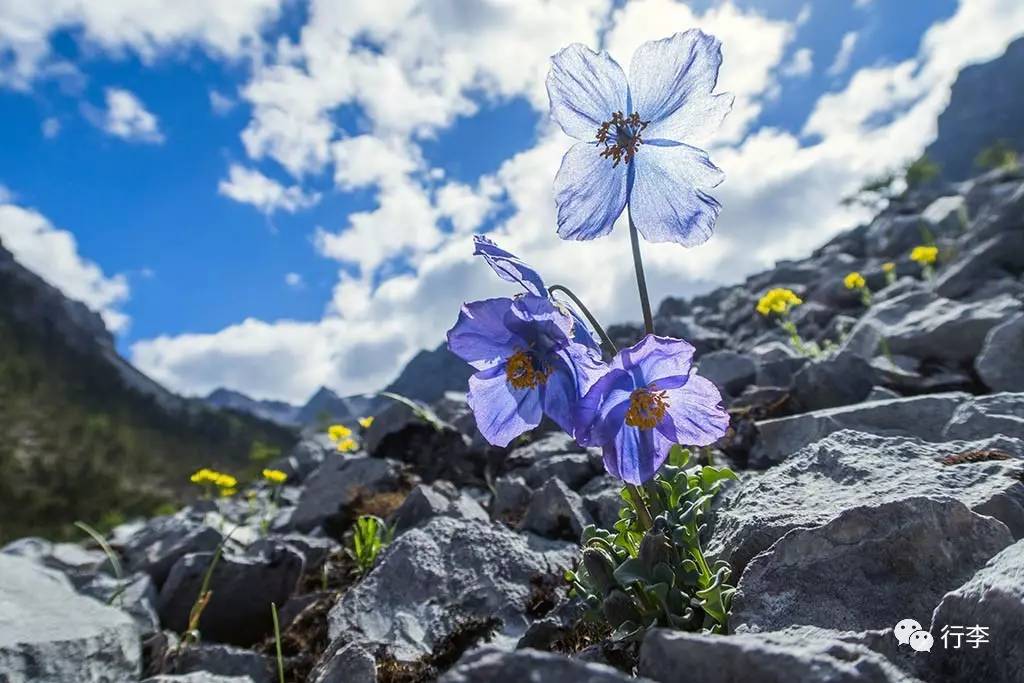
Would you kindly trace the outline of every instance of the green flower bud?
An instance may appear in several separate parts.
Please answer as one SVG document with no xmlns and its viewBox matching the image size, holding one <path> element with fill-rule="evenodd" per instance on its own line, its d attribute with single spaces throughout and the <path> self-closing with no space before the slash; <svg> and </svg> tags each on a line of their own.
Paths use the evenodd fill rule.
<svg viewBox="0 0 1024 683">
<path fill-rule="evenodd" d="M 591 547 L 584 550 L 582 556 L 582 561 L 593 585 L 602 595 L 606 595 L 618 585 L 614 577 L 615 564 L 607 553 L 597 548 Z"/>
</svg>

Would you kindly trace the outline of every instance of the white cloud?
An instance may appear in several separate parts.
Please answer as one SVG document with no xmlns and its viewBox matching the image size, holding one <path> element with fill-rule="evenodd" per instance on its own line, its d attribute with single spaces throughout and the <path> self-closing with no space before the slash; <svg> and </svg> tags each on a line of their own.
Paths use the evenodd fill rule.
<svg viewBox="0 0 1024 683">
<path fill-rule="evenodd" d="M 49 117 L 44 119 L 41 125 L 41 131 L 44 137 L 48 139 L 55 138 L 60 133 L 61 127 L 60 121 L 55 117 Z"/>
<path fill-rule="evenodd" d="M 57 228 L 38 212 L 9 203 L 11 197 L 0 191 L 0 241 L 22 265 L 31 270 L 72 299 L 80 301 L 101 314 L 108 328 L 115 332 L 123 330 L 130 320 L 119 308 L 129 297 L 129 286 L 126 277 L 121 274 L 106 276 L 99 266 L 79 255 L 75 238 L 70 232 Z"/>
<path fill-rule="evenodd" d="M 304 288 L 305 284 L 304 280 L 301 274 L 293 272 L 288 272 L 285 276 L 284 280 L 286 285 L 290 288 L 295 289 L 300 289 Z"/>
<path fill-rule="evenodd" d="M 229 96 L 222 93 L 216 90 L 210 90 L 208 94 L 209 96 L 210 106 L 213 113 L 219 116 L 223 116 L 230 112 L 236 105 L 236 101 Z"/>
<path fill-rule="evenodd" d="M 228 179 L 219 181 L 218 190 L 220 194 L 241 203 L 251 204 L 267 215 L 279 210 L 291 213 L 315 205 L 320 199 L 319 193 L 307 193 L 297 186 L 287 187 L 255 170 L 244 167 L 238 164 L 230 164 Z"/>
<path fill-rule="evenodd" d="M 97 47 L 116 55 L 129 49 L 148 62 L 167 52 L 193 46 L 227 58 L 238 58 L 260 48 L 259 30 L 278 15 L 282 4 L 280 0 L 93 0 L 49 0 L 42 2 L 0 2 L 0 51 L 5 57 L 0 63 L 0 86 L 26 90 L 34 79 L 47 76 L 66 66 L 53 52 L 49 38 L 58 31 L 74 30 L 89 47 Z"/>
<path fill-rule="evenodd" d="M 118 88 L 107 88 L 105 92 L 106 109 L 100 116 L 91 116 L 106 133 L 125 140 L 150 143 L 162 143 L 164 139 L 156 116 L 147 110 L 142 102 L 132 92 Z"/>
<path fill-rule="evenodd" d="M 811 49 L 807 48 L 799 48 L 793 55 L 790 61 L 782 67 L 781 72 L 784 76 L 795 78 L 805 76 L 811 73 L 813 69 L 813 54 Z"/>
<path fill-rule="evenodd" d="M 827 70 L 828 75 L 836 76 L 843 73 L 849 68 L 853 53 L 859 38 L 859 32 L 855 31 L 851 31 L 844 34 L 841 40 L 841 43 L 833 62 Z"/>
</svg>

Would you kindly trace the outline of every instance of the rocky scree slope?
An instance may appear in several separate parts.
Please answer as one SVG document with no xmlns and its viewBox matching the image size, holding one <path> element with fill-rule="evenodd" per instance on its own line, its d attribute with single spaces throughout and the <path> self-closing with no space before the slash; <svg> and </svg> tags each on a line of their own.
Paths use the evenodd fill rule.
<svg viewBox="0 0 1024 683">
<path fill-rule="evenodd" d="M 618 483 L 603 473 L 599 454 L 543 428 L 504 449 L 487 448 L 476 433 L 463 395 L 451 391 L 432 404 L 433 425 L 396 403 L 378 415 L 355 454 L 341 455 L 321 435 L 306 439 L 274 465 L 290 476 L 272 506 L 270 487 L 256 484 L 246 496 L 202 502 L 168 516 L 122 524 L 107 537 L 123 565 L 118 579 L 104 554 L 89 546 L 21 538 L 0 551 L 0 591 L 20 619 L 0 621 L 0 659 L 13 680 L 275 681 L 270 603 L 280 606 L 287 681 L 360 683 L 407 681 L 484 682 L 699 681 L 703 683 L 944 681 L 1024 681 L 1019 629 L 1024 620 L 1024 307 L 1024 178 L 998 171 L 962 184 L 904 197 L 866 225 L 838 236 L 812 254 L 700 297 L 663 301 L 655 323 L 658 331 L 694 341 L 701 370 L 723 388 L 732 419 L 730 434 L 702 457 L 733 464 L 740 476 L 715 502 L 706 540 L 711 555 L 732 562 L 737 588 L 727 637 L 653 629 L 639 644 L 609 643 L 600 631 L 581 628 L 560 574 L 576 558 L 579 530 L 588 523 L 613 524 L 620 504 Z M 756 299 L 770 287 L 790 287 L 804 299 L 792 315 L 804 339 L 832 343 L 830 351 L 812 359 L 796 353 L 776 325 L 755 313 Z M 368 512 L 388 518 L 396 534 L 367 575 L 357 579 L 344 552 L 354 518 Z M 200 642 L 180 648 L 180 636 L 218 546 L 223 554 L 211 576 L 212 595 L 199 622 Z M 988 628 L 988 643 L 957 649 L 942 646 L 943 626 Z M 893 627 L 912 618 L 936 640 L 930 653 L 898 644 Z M 941 251 L 934 278 L 926 281 L 907 253 L 930 235 Z M 868 308 L 841 281 L 848 272 L 861 271 L 874 294 Z M 31 581 L 50 581 L 52 600 L 41 606 Z M 636 326 L 612 329 L 620 344 L 641 334 Z M 891 284 L 881 266 L 896 263 Z M 62 601 L 76 618 L 62 618 Z"/>
</svg>

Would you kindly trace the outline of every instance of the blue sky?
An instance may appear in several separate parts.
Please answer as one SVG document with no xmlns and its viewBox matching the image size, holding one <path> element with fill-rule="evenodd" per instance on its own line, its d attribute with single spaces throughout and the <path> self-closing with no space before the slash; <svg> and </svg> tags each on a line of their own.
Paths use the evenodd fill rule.
<svg viewBox="0 0 1024 683">
<path fill-rule="evenodd" d="M 108 316 L 123 353 L 156 378 L 185 393 L 204 393 L 222 384 L 256 395 L 300 401 L 322 383 L 344 392 L 370 390 L 388 380 L 418 347 L 435 345 L 456 314 L 459 299 L 504 292 L 469 257 L 468 235 L 485 230 L 589 295 L 612 321 L 637 316 L 617 237 L 570 252 L 554 236 L 549 185 L 568 140 L 548 122 L 543 85 L 547 55 L 573 40 L 608 49 L 625 64 L 638 43 L 698 25 L 722 38 L 725 61 L 720 86 L 737 94 L 737 104 L 723 131 L 707 144 L 729 178 L 718 194 L 725 207 L 717 234 L 699 259 L 680 251 L 651 257 L 655 295 L 699 291 L 808 249 L 860 218 L 835 201 L 867 174 L 901 163 L 922 150 L 960 66 L 996 56 L 1022 25 L 1014 0 L 940 0 L 924 3 L 758 0 L 680 4 L 668 0 L 505 3 L 357 3 L 343 14 L 322 3 L 233 0 L 192 8 L 169 2 L 157 11 L 126 0 L 52 1 L 0 10 L 0 212 L 0 239 L 27 265 Z M 588 279 L 572 262 L 587 259 L 602 277 Z"/>
</svg>

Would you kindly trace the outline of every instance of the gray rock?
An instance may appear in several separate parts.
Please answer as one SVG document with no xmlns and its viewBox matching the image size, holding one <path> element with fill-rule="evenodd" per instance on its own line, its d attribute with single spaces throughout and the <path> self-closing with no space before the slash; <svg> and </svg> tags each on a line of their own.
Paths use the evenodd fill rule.
<svg viewBox="0 0 1024 683">
<path fill-rule="evenodd" d="M 562 432 L 554 432 L 510 450 L 505 460 L 505 468 L 510 472 L 519 474 L 521 470 L 526 470 L 557 455 L 586 453 L 586 449 L 578 445 L 572 437 Z"/>
<path fill-rule="evenodd" d="M 275 660 L 265 655 L 250 650 L 219 644 L 200 643 L 184 648 L 174 659 L 172 664 L 173 672 L 177 674 L 203 675 L 224 677 L 229 679 L 240 678 L 259 683 L 274 683 L 278 680 Z"/>
<path fill-rule="evenodd" d="M 875 373 L 866 360 L 851 353 L 841 353 L 805 364 L 793 377 L 793 395 L 805 410 L 817 410 L 853 404 L 863 401 L 867 397 L 875 383 Z"/>
<path fill-rule="evenodd" d="M 139 573 L 119 579 L 107 574 L 99 573 L 78 587 L 79 592 L 125 612 L 131 616 L 138 627 L 140 635 L 145 638 L 160 631 L 159 619 L 156 612 L 157 596 L 154 584 L 148 575 Z"/>
<path fill-rule="evenodd" d="M 551 478 L 556 478 L 564 482 L 570 489 L 577 490 L 597 474 L 598 470 L 594 465 L 594 460 L 588 452 L 570 453 L 554 454 L 538 461 L 525 470 L 516 470 L 516 474 L 521 472 L 529 487 L 536 488 L 541 486 Z"/>
<path fill-rule="evenodd" d="M 494 480 L 494 496 L 492 501 L 491 510 L 492 515 L 495 519 L 520 518 L 529 502 L 533 492 L 522 477 L 516 476 L 503 476 Z"/>
<path fill-rule="evenodd" d="M 1021 310 L 1021 302 L 1009 296 L 971 303 L 964 303 L 936 296 L 929 292 L 914 292 L 874 305 L 860 320 L 842 347 L 865 358 L 871 358 L 887 348 L 889 353 L 908 355 L 916 358 L 946 360 L 954 363 L 971 362 L 982 348 L 986 335 L 990 330 Z"/>
<path fill-rule="evenodd" d="M 938 439 L 959 406 L 970 400 L 970 395 L 962 393 L 945 393 L 870 402 L 757 422 L 758 440 L 750 456 L 751 467 L 765 467 L 782 461 L 803 447 L 839 430 L 850 429 L 881 434 L 916 436 L 928 440 Z"/>
<path fill-rule="evenodd" d="M 705 683 L 907 683 L 913 680 L 881 656 L 865 647 L 822 637 L 811 638 L 787 633 L 736 634 L 726 637 L 654 628 L 645 637 L 641 648 L 639 673 L 661 683 L 677 683 L 684 680 Z"/>
<path fill-rule="evenodd" d="M 600 527 L 606 529 L 612 529 L 619 518 L 619 512 L 626 505 L 621 496 L 623 486 L 622 481 L 608 475 L 603 475 L 595 478 L 581 489 L 580 494 L 588 511 L 596 524 Z"/>
<path fill-rule="evenodd" d="M 987 335 L 982 349 L 975 361 L 975 368 L 979 377 L 991 391 L 1009 391 L 1024 392 L 1024 315 L 1019 315 L 993 328 Z"/>
<path fill-rule="evenodd" d="M 446 487 L 437 482 L 433 485 L 416 485 L 395 512 L 391 520 L 396 532 L 400 533 L 410 528 L 422 525 L 434 516 L 449 516 L 486 521 L 490 517 L 474 499 L 452 487 Z"/>
<path fill-rule="evenodd" d="M 969 297 L 986 283 L 1006 274 L 1017 273 L 1024 269 L 1024 231 L 1008 231 L 996 235 L 979 243 L 974 235 L 969 235 L 968 250 L 942 269 L 935 282 L 935 291 L 941 296 L 956 299 Z"/>
<path fill-rule="evenodd" d="M 274 537 L 275 539 L 287 544 L 295 549 L 303 556 L 305 572 L 320 568 L 330 555 L 341 548 L 340 544 L 332 538 L 296 533 L 291 533 Z M 265 543 L 267 539 L 264 539 L 257 543 Z"/>
<path fill-rule="evenodd" d="M 199 626 L 204 640 L 244 646 L 252 645 L 272 632 L 271 602 L 282 606 L 294 591 L 303 570 L 303 558 L 299 552 L 285 543 L 271 542 L 263 545 L 257 553 L 224 552 L 214 569 L 209 586 L 212 596 L 202 614 Z M 197 553 L 185 556 L 173 567 L 160 593 L 158 609 L 163 625 L 180 633 L 187 629 L 189 614 L 200 593 L 213 553 Z"/>
<path fill-rule="evenodd" d="M 142 683 L 256 683 L 251 677 L 240 677 L 232 676 L 228 677 L 199 672 L 182 675 L 160 675 L 153 677 L 143 679 Z"/>
<path fill-rule="evenodd" d="M 881 436 L 848 430 L 840 431 L 804 448 L 782 464 L 751 478 L 741 474 L 741 484 L 727 488 L 714 503 L 713 530 L 709 546 L 711 554 L 729 560 L 739 572 L 753 556 L 767 549 L 791 529 L 817 527 L 830 521 L 849 508 L 894 501 L 914 495 L 958 499 L 976 512 L 997 517 L 1017 536 L 1024 536 L 1024 488 L 1013 476 L 1020 468 L 1020 459 L 1024 457 L 1024 440 L 997 437 L 984 440 L 936 444 L 910 438 Z M 1011 457 L 1007 460 L 984 460 L 952 465 L 943 464 L 942 459 L 964 453 L 981 453 L 1000 451 Z"/>
<path fill-rule="evenodd" d="M 724 394 L 737 395 L 747 386 L 755 381 L 757 373 L 757 367 L 751 357 L 727 350 L 720 350 L 703 355 L 698 362 L 698 372 L 703 376 L 712 381 Z"/>
<path fill-rule="evenodd" d="M 978 397 L 957 407 L 941 434 L 943 439 L 976 439 L 998 434 L 1018 438 L 1024 438 L 1024 393 L 1001 393 Z"/>
<path fill-rule="evenodd" d="M 402 479 L 400 467 L 391 461 L 363 456 L 341 456 L 328 459 L 309 477 L 289 522 L 289 526 L 300 531 L 308 531 L 325 524 L 343 524 L 341 518 L 346 518 L 349 513 L 346 508 L 361 495 L 397 490 L 401 487 Z"/>
<path fill-rule="evenodd" d="M 519 526 L 521 530 L 531 531 L 548 538 L 575 541 L 579 539 L 584 527 L 592 522 L 591 518 L 580 496 L 568 488 L 560 479 L 551 478 L 540 488 L 535 491 L 527 507 Z"/>
<path fill-rule="evenodd" d="M 934 612 L 929 630 L 937 642 L 927 661 L 928 667 L 938 680 L 954 683 L 973 683 L 977 681 L 1019 681 L 1024 675 L 1024 645 L 1019 637 L 1024 618 L 1024 541 L 1019 541 L 994 557 L 964 585 L 946 594 Z M 987 643 L 980 643 L 975 647 L 950 635 L 946 647 L 942 647 L 941 635 L 948 626 L 947 634 L 955 634 L 978 625 L 987 628 Z M 962 647 L 953 648 L 954 642 Z"/>
<path fill-rule="evenodd" d="M 952 236 L 963 232 L 967 227 L 967 211 L 965 197 L 958 195 L 950 195 L 936 199 L 930 203 L 922 213 L 921 218 L 933 236 Z"/>
<path fill-rule="evenodd" d="M 756 373 L 756 384 L 762 386 L 774 386 L 787 387 L 791 384 L 794 374 L 810 361 L 809 359 L 796 353 L 789 344 L 779 341 L 763 343 L 755 347 L 748 353 L 754 360 L 757 368 Z"/>
<path fill-rule="evenodd" d="M 35 537 L 17 539 L 0 549 L 0 553 L 24 558 L 65 574 L 76 586 L 91 579 L 98 571 L 111 569 L 106 556 L 102 551 L 87 549 L 75 543 L 54 543 L 44 539 Z"/>
<path fill-rule="evenodd" d="M 220 543 L 223 537 L 221 533 L 204 522 L 191 516 L 185 510 L 170 516 L 153 518 L 121 547 L 126 560 L 127 568 L 148 573 L 158 588 L 163 585 L 172 566 L 181 558 L 187 554 L 213 551 Z"/>
<path fill-rule="evenodd" d="M 648 679 L 632 677 L 605 665 L 585 662 L 552 653 L 529 649 L 522 649 L 510 652 L 492 648 L 481 648 L 464 655 L 456 665 L 439 679 L 438 683 L 528 683 L 649 683 Z"/>
<path fill-rule="evenodd" d="M 869 402 L 896 399 L 902 398 L 900 394 L 888 388 L 880 386 L 874 386 L 865 400 Z"/>
<path fill-rule="evenodd" d="M 822 527 L 793 529 L 767 550 L 750 561 L 739 580 L 732 604 L 730 626 L 737 631 L 772 631 L 798 624 L 857 631 L 890 627 L 910 615 L 926 615 L 947 591 L 960 585 L 1013 540 L 1005 524 L 993 518 L 977 514 L 955 499 L 912 498 L 848 509 Z"/>
<path fill-rule="evenodd" d="M 328 652 L 324 658 L 315 666 L 308 679 L 308 683 L 377 683 L 376 664 L 374 657 L 364 649 L 353 643 L 349 643 Z"/>
<path fill-rule="evenodd" d="M 575 557 L 577 545 L 554 542 L 513 532 L 500 524 L 437 516 L 422 527 L 409 530 L 388 546 L 371 572 L 344 595 L 329 614 L 329 634 L 332 641 L 342 637 L 373 651 L 383 645 L 397 661 L 411 662 L 431 652 L 435 645 L 466 626 L 468 620 L 498 620 L 495 642 L 511 647 L 529 626 L 526 609 L 533 579 L 569 568 Z"/>
<path fill-rule="evenodd" d="M 6 683 L 60 683 L 67 681 L 95 682 L 136 680 L 139 676 L 141 652 L 137 626 L 127 614 L 87 597 L 76 594 L 64 576 L 21 557 L 0 553 L 0 675 Z"/>
<path fill-rule="evenodd" d="M 915 246 L 922 242 L 921 219 L 918 215 L 897 214 L 889 212 L 884 212 L 873 220 L 868 230 L 865 241 L 868 247 L 868 255 L 886 258 L 900 257 L 908 253 Z"/>
</svg>

